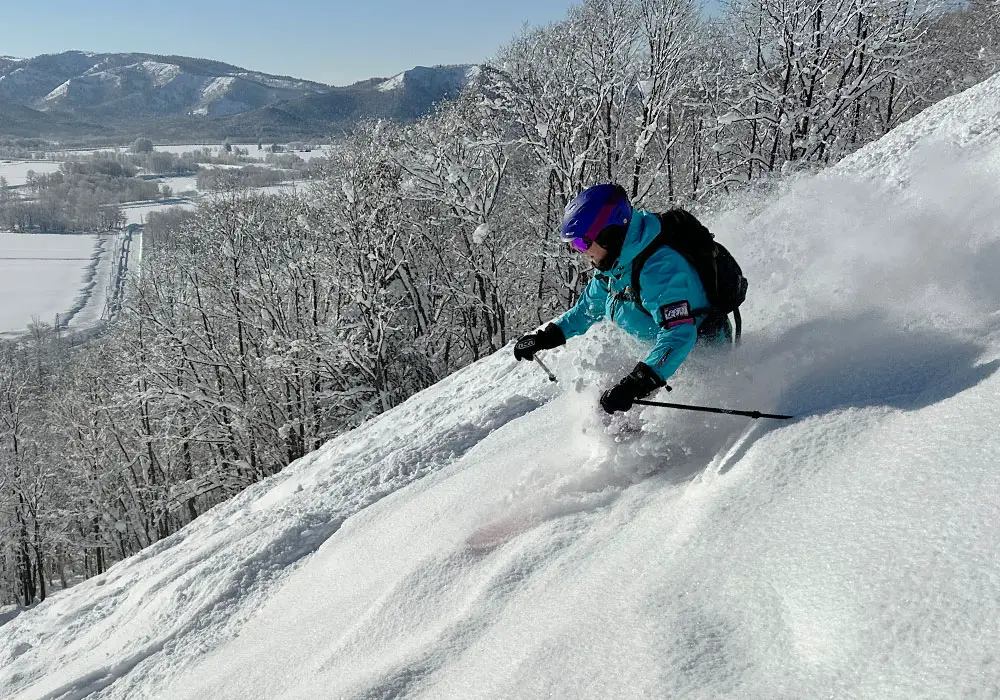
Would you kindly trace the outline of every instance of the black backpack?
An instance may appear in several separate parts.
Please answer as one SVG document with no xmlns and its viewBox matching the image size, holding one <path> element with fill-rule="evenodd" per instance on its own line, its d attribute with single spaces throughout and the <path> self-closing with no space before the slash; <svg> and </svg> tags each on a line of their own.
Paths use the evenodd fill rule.
<svg viewBox="0 0 1000 700">
<path fill-rule="evenodd" d="M 642 311 L 649 314 L 641 304 L 640 287 L 640 275 L 642 268 L 650 256 L 662 246 L 668 246 L 682 255 L 698 273 L 710 304 L 710 308 L 692 309 L 692 315 L 705 315 L 713 312 L 722 315 L 733 313 L 735 322 L 735 341 L 738 342 L 741 334 L 741 318 L 738 307 L 745 301 L 748 285 L 740 267 L 731 254 L 724 246 L 716 241 L 714 235 L 689 212 L 678 208 L 656 215 L 661 225 L 661 233 L 635 257 L 632 263 L 631 284 L 633 297 Z"/>
</svg>

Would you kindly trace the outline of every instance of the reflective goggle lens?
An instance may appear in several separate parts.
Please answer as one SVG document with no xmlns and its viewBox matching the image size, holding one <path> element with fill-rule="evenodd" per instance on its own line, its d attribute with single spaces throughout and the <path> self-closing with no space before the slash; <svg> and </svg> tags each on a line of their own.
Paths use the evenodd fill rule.
<svg viewBox="0 0 1000 700">
<path fill-rule="evenodd" d="M 582 237 L 577 238 L 573 238 L 568 242 L 571 247 L 580 252 L 584 252 L 588 250 L 590 246 L 591 242 Z"/>
</svg>

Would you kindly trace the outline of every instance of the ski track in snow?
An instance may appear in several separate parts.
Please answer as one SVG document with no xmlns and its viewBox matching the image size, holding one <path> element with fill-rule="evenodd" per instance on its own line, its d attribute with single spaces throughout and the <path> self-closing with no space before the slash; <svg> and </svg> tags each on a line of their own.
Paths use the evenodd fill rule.
<svg viewBox="0 0 1000 700">
<path fill-rule="evenodd" d="M 698 350 L 675 375 L 673 401 L 795 413 L 795 421 L 771 422 L 645 408 L 631 413 L 642 432 L 630 435 L 595 409 L 599 392 L 641 358 L 644 350 L 614 327 L 603 326 L 544 357 L 560 381 L 553 386 L 533 363 L 514 363 L 507 349 L 465 369 L 205 514 L 183 531 L 0 626 L 0 696 L 14 698 L 580 698 L 1000 697 L 999 473 L 1000 317 L 1000 200 L 1000 77 L 944 102 L 824 174 L 794 181 L 766 203 L 738 202 L 709 222 L 743 264 L 751 281 L 744 345 L 731 355 Z"/>
</svg>

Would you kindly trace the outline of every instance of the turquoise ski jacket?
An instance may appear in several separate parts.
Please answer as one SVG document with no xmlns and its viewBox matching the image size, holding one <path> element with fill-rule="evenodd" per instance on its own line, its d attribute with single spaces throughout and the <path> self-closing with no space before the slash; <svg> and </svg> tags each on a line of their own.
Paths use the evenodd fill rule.
<svg viewBox="0 0 1000 700">
<path fill-rule="evenodd" d="M 630 286 L 633 259 L 660 233 L 660 220 L 653 214 L 637 208 L 633 214 L 618 261 L 610 272 L 596 272 L 573 308 L 554 321 L 568 339 L 582 334 L 600 320 L 609 319 L 634 336 L 652 343 L 653 347 L 644 362 L 665 381 L 675 372 L 695 345 L 698 329 L 710 305 L 698 274 L 682 255 L 665 245 L 652 253 L 640 271 L 641 300 L 634 300 Z"/>
</svg>

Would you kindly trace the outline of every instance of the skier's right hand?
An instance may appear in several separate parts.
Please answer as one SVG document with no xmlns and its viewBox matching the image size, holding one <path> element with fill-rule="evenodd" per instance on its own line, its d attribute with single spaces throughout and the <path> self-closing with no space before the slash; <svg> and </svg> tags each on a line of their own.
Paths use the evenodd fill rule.
<svg viewBox="0 0 1000 700">
<path fill-rule="evenodd" d="M 566 339 L 562 330 L 554 324 L 550 323 L 542 329 L 522 336 L 514 346 L 514 355 L 516 360 L 533 360 L 535 352 L 557 347 L 565 344 Z"/>
</svg>

